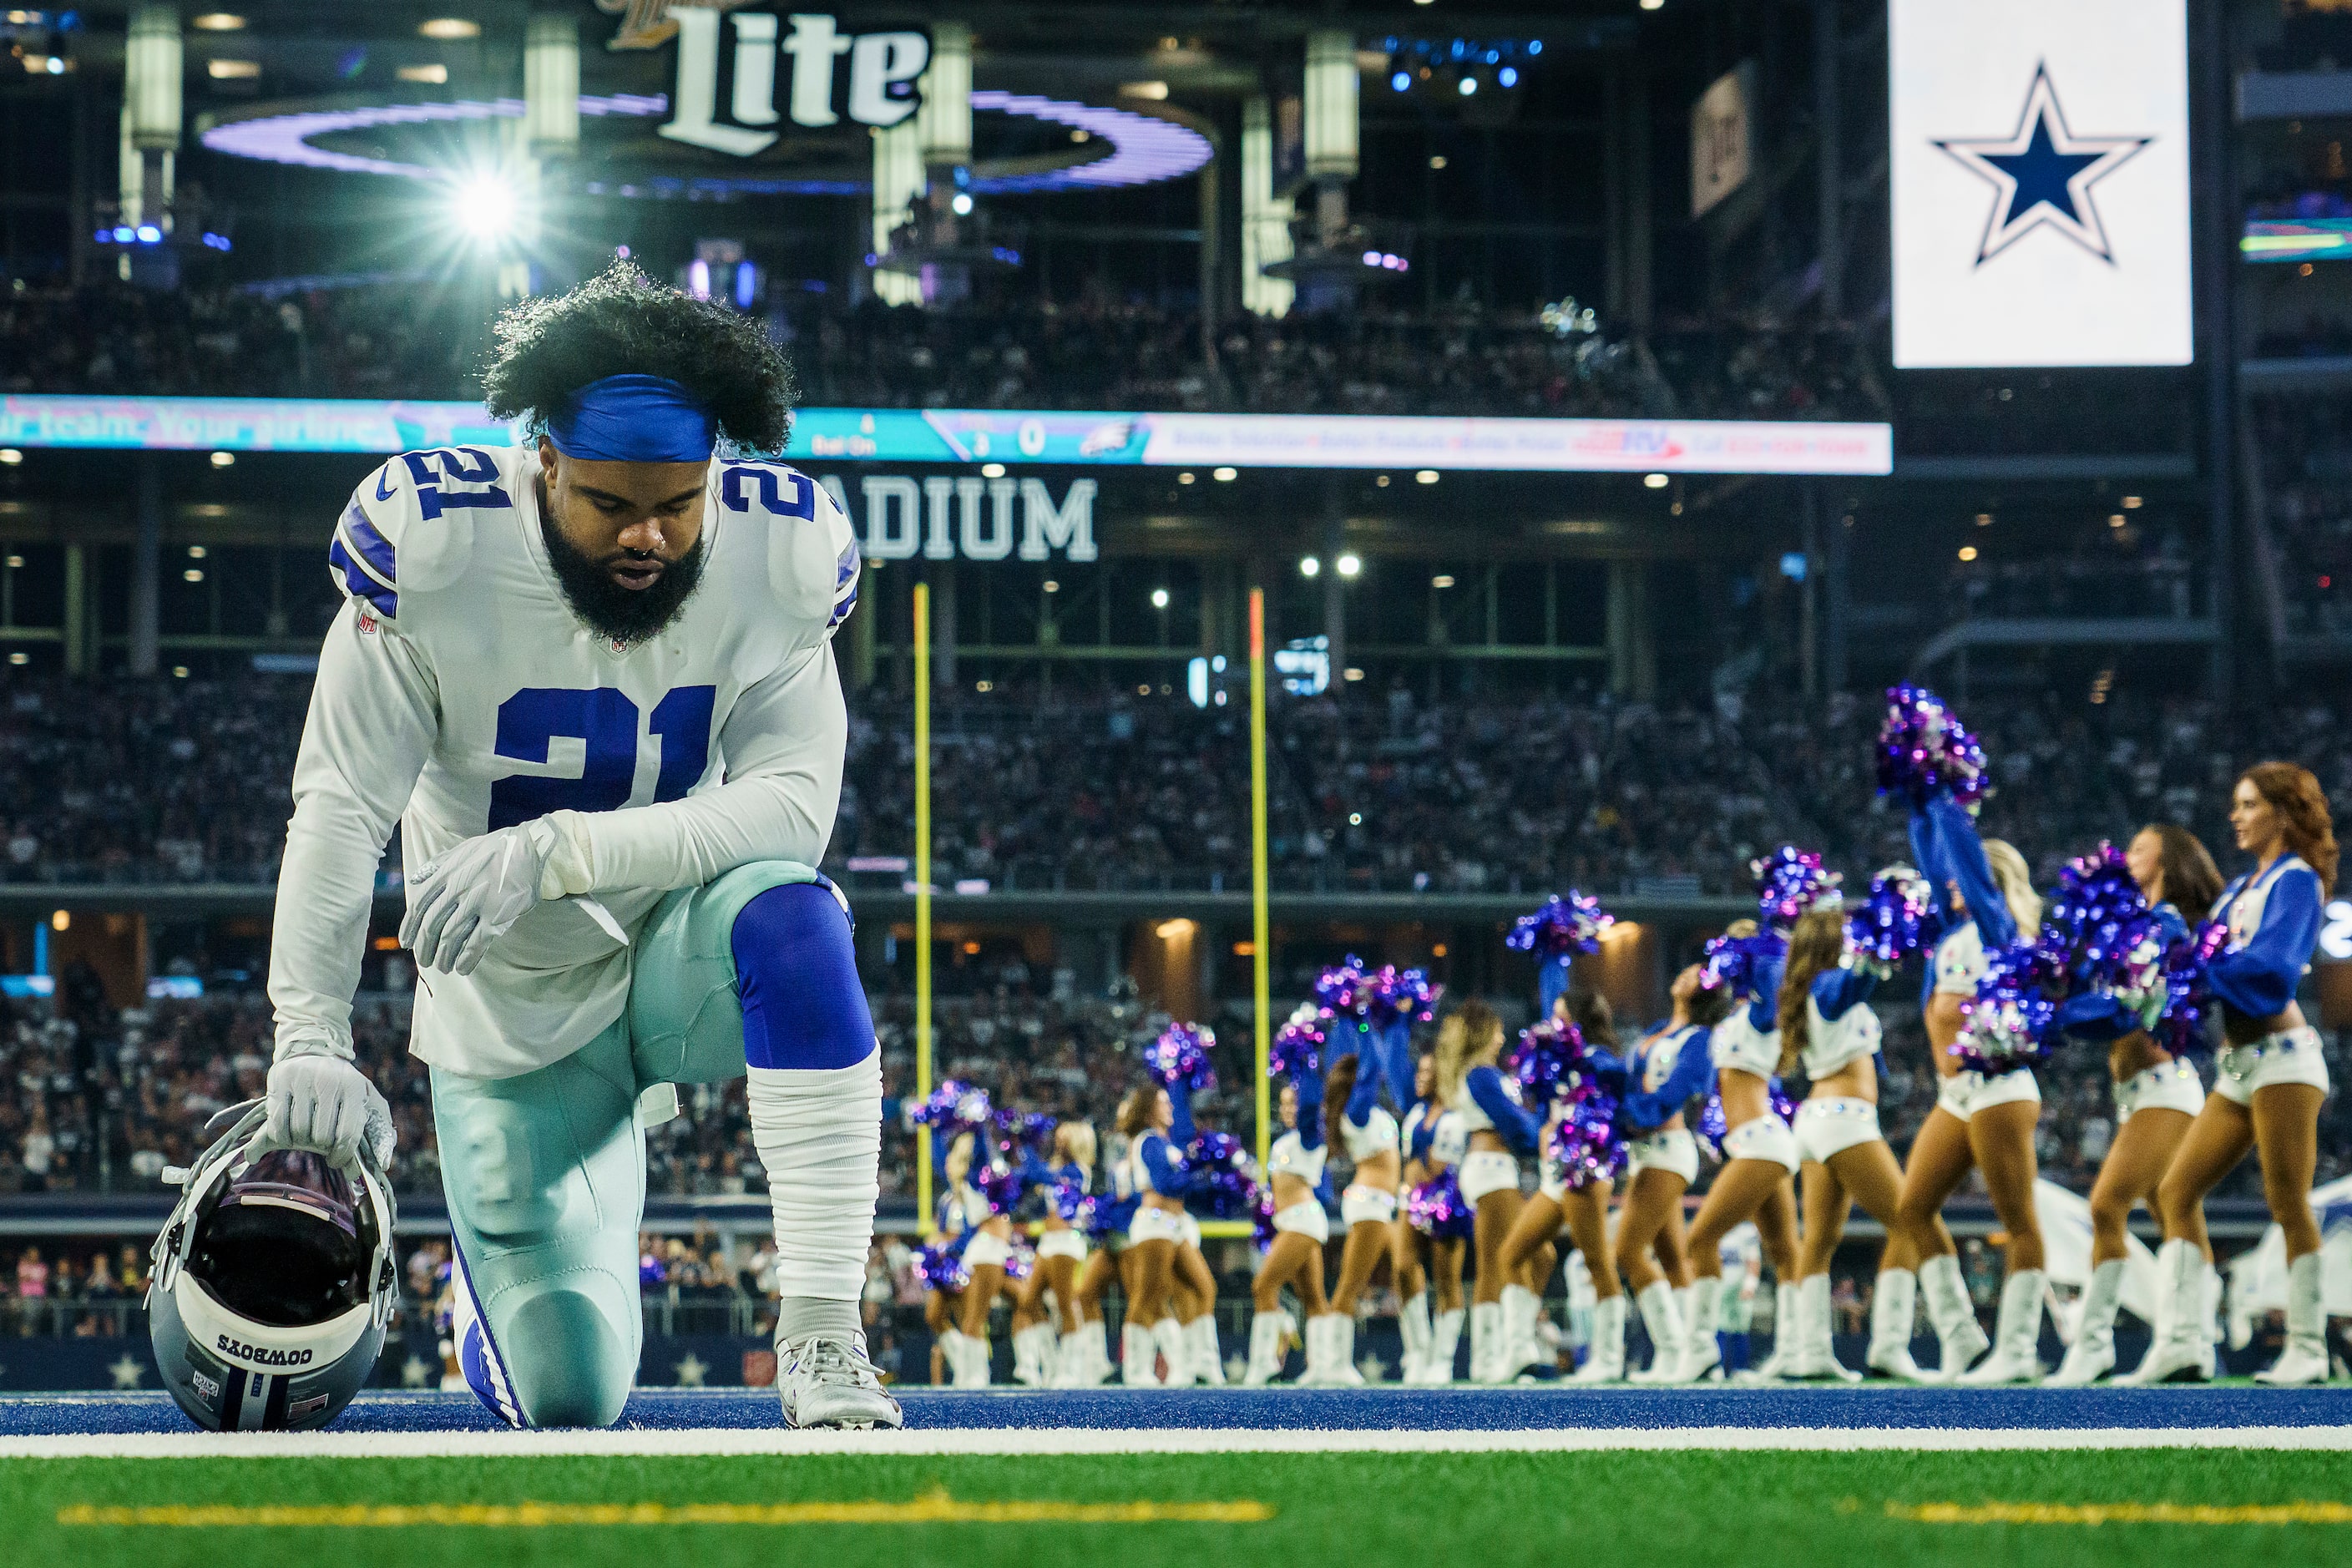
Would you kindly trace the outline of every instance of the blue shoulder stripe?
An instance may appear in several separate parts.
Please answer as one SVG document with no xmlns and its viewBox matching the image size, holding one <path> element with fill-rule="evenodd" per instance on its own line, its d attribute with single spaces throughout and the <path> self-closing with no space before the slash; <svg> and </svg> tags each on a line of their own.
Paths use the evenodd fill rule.
<svg viewBox="0 0 2352 1568">
<path fill-rule="evenodd" d="M 384 616 L 397 618 L 397 595 L 394 590 L 381 584 L 364 570 L 344 547 L 339 534 L 330 544 L 330 563 L 340 579 L 341 586 L 352 596 L 367 600 Z"/>
<path fill-rule="evenodd" d="M 358 502 L 354 501 L 342 517 L 340 531 L 348 541 L 352 549 L 385 586 L 397 586 L 396 554 L 392 544 L 373 523 Z"/>
</svg>

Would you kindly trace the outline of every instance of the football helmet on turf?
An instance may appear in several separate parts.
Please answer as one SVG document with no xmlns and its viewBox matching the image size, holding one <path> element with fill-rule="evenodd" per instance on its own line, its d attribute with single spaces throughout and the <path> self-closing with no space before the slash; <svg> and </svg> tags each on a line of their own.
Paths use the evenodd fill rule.
<svg viewBox="0 0 2352 1568">
<path fill-rule="evenodd" d="M 196 1424 L 210 1430 L 298 1430 L 331 1422 L 371 1376 L 398 1302 L 394 1197 L 373 1148 L 363 1139 L 352 1168 L 337 1168 L 320 1153 L 283 1149 L 256 1153 L 249 1149 L 266 1122 L 262 1101 L 223 1111 L 210 1126 L 232 1123 L 190 1169 L 164 1173 L 182 1188 L 181 1198 L 155 1245 L 147 1305 L 155 1359 L 173 1397 Z"/>
</svg>

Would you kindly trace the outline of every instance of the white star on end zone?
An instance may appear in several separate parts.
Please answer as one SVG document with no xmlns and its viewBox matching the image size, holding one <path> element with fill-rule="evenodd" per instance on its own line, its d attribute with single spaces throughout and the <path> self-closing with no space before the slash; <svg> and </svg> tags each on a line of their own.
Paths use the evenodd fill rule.
<svg viewBox="0 0 2352 1568">
<path fill-rule="evenodd" d="M 404 1388 L 420 1389 L 426 1387 L 432 1370 L 423 1359 L 412 1354 L 404 1361 L 402 1370 L 402 1382 Z"/>
<path fill-rule="evenodd" d="M 145 1367 L 127 1352 L 109 1368 L 115 1390 L 136 1390 L 142 1386 Z"/>
<path fill-rule="evenodd" d="M 2049 226 L 2111 265 L 2115 259 L 2091 194 L 2091 187 L 2153 141 L 2146 136 L 2077 137 L 2070 131 L 2045 65 L 2038 65 L 2017 128 L 2008 138 L 1943 138 L 1931 142 L 1995 187 L 1996 196 L 1976 259 L 1980 266 L 2039 226 Z"/>
<path fill-rule="evenodd" d="M 688 1356 L 675 1364 L 677 1387 L 703 1388 L 709 1368 L 690 1352 Z"/>
</svg>

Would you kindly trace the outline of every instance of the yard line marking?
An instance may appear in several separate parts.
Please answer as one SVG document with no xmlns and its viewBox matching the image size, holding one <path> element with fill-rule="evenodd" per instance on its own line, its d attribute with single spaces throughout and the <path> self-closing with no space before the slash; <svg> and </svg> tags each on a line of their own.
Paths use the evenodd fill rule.
<svg viewBox="0 0 2352 1568">
<path fill-rule="evenodd" d="M 2283 1504 L 2205 1504 L 2150 1503 L 2075 1504 L 1991 1501 L 1971 1505 L 1954 1503 L 1906 1504 L 1890 1501 L 1885 1505 L 1887 1518 L 1933 1524 L 2019 1523 L 2050 1525 L 2088 1525 L 2144 1523 L 2210 1525 L 2352 1524 L 2352 1505 L 2332 1501 L 2300 1500 Z"/>
<path fill-rule="evenodd" d="M 1265 1453 L 1470 1453 L 1701 1450 L 1976 1452 L 2191 1448 L 2352 1451 L 2352 1426 L 2301 1426 L 1995 1429 L 1735 1427 L 1633 1428 L 1579 1427 L 1504 1430 L 1295 1429 L 940 1428 L 864 1432 L 763 1428 L 557 1430 L 551 1431 L 155 1433 L 0 1438 L 0 1458 L 427 1458 L 730 1456 L 848 1454 L 884 1458 Z"/>
<path fill-rule="evenodd" d="M 377 1505 L 171 1505 L 135 1507 L 77 1505 L 58 1510 L 56 1521 L 62 1526 L 200 1528 L 409 1528 L 422 1526 L 512 1528 L 708 1525 L 899 1524 L 1261 1522 L 1276 1515 L 1271 1506 L 1255 1500 L 1085 1503 L 1048 1500 L 959 1501 L 942 1488 L 931 1489 L 910 1502 L 857 1501 L 754 1504 L 566 1504 L 559 1503 Z"/>
</svg>

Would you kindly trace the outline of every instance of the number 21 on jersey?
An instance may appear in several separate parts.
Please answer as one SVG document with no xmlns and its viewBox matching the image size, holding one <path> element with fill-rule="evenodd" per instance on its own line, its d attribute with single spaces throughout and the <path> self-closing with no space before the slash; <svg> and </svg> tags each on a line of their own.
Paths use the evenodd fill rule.
<svg viewBox="0 0 2352 1568">
<path fill-rule="evenodd" d="M 494 753 L 513 762 L 546 764 L 553 739 L 569 738 L 583 742 L 584 752 L 580 776 L 513 775 L 492 784 L 488 826 L 491 832 L 563 809 L 597 813 L 625 806 L 635 786 L 640 736 L 640 709 L 625 692 L 608 687 L 590 689 L 528 688 L 509 698 L 499 709 Z M 659 763 L 655 803 L 682 799 L 708 767 L 716 692 L 714 685 L 673 688 L 656 703 L 644 730 L 659 742 Z"/>
</svg>

